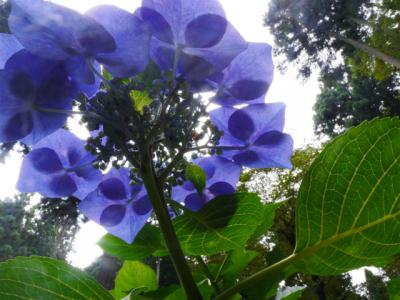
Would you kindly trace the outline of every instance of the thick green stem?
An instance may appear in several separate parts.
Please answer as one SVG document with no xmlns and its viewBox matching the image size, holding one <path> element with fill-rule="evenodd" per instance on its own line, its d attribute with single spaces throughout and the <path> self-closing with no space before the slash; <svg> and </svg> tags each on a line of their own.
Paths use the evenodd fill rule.
<svg viewBox="0 0 400 300">
<path fill-rule="evenodd" d="M 288 275 L 284 272 L 286 268 L 299 259 L 299 256 L 292 255 L 287 258 L 267 268 L 256 273 L 234 286 L 224 291 L 215 298 L 215 300 L 223 300 L 228 299 L 234 295 L 245 290 L 249 289 L 254 288 L 259 284 L 268 284 L 273 285 L 273 283 L 278 282 L 284 279 Z"/>
<path fill-rule="evenodd" d="M 149 197 L 150 198 L 162 232 L 165 239 L 166 245 L 178 276 L 186 295 L 187 299 L 192 300 L 202 300 L 202 297 L 194 280 L 190 269 L 188 265 L 183 252 L 181 248 L 170 218 L 167 206 L 162 189 L 160 187 L 155 174 L 152 157 L 148 149 L 142 152 L 141 157 L 141 175 Z"/>
</svg>

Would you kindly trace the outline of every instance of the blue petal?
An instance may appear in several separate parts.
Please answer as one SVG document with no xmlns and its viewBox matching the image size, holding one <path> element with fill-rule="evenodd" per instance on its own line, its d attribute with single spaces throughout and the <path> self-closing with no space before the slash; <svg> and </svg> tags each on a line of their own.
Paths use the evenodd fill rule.
<svg viewBox="0 0 400 300">
<path fill-rule="evenodd" d="M 232 114 L 228 121 L 228 125 L 229 133 L 230 134 L 236 138 L 243 141 L 247 141 L 252 135 L 254 133 L 255 127 L 254 123 L 250 116 L 243 110 L 238 110 Z"/>
<path fill-rule="evenodd" d="M 235 105 L 245 103 L 252 104 L 259 103 L 263 103 L 265 95 L 269 88 L 272 82 L 274 66 L 272 60 L 272 53 L 271 48 L 268 44 L 256 43 L 250 43 L 247 49 L 238 55 L 224 72 L 224 78 L 219 83 L 224 87 L 216 98 L 216 102 L 222 105 Z"/>
<path fill-rule="evenodd" d="M 128 199 L 114 201 L 107 198 L 98 190 L 91 193 L 80 203 L 79 208 L 82 213 L 90 219 L 104 226 L 107 231 L 114 235 L 119 237 L 128 243 L 132 243 L 137 234 L 146 223 L 151 214 L 151 208 L 149 211 L 144 199 L 146 196 L 146 192 L 144 187 L 140 185 L 140 191 L 136 193 L 134 201 L 128 203 Z M 117 170 L 113 169 L 105 176 L 105 180 L 112 178 L 119 178 L 120 181 L 124 183 L 125 188 L 129 188 L 129 170 L 123 169 Z M 139 204 L 135 209 L 133 203 L 137 202 L 139 199 Z"/>
<path fill-rule="evenodd" d="M 17 52 L 23 49 L 23 47 L 17 40 L 14 36 L 10 34 L 0 33 L 0 50 L 1 48 L 0 55 L 0 69 L 3 69 L 8 59 Z"/>
<path fill-rule="evenodd" d="M 292 168 L 291 157 L 293 153 L 293 140 L 290 136 L 286 134 L 282 134 L 279 138 L 279 143 L 277 139 L 272 143 L 266 143 L 261 145 L 257 145 L 251 146 L 246 150 L 238 151 L 224 151 L 223 156 L 232 159 L 239 164 L 247 167 L 254 168 Z M 262 138 L 263 140 L 267 133 Z"/>
<path fill-rule="evenodd" d="M 21 192 L 37 192 L 46 197 L 63 197 L 73 195 L 81 199 L 91 192 L 96 189 L 101 179 L 101 173 L 89 165 L 94 159 L 84 149 L 85 143 L 66 130 L 61 129 L 43 139 L 33 147 L 33 149 L 23 160 L 18 186 Z M 85 176 L 80 176 L 82 169 L 77 168 L 77 172 L 69 168 L 74 161 L 76 165 L 81 166 L 81 162 L 90 162 L 85 168 Z"/>
<path fill-rule="evenodd" d="M 111 205 L 105 208 L 100 216 L 100 225 L 104 226 L 105 227 L 110 227 L 115 226 L 121 223 L 125 216 L 126 212 L 126 206 L 124 205 Z"/>
<path fill-rule="evenodd" d="M 219 43 L 222 39 L 226 31 L 227 27 L 227 22 L 225 18 L 221 16 L 211 13 L 205 14 L 197 17 L 189 22 L 185 30 L 185 46 L 193 48 L 208 48 L 214 46 Z"/>
<path fill-rule="evenodd" d="M 226 195 L 234 194 L 236 189 L 231 185 L 229 183 L 223 182 L 216 182 L 208 188 L 211 193 L 216 197 Z"/>
<path fill-rule="evenodd" d="M 257 104 L 249 105 L 239 110 L 249 116 L 252 121 L 254 129 L 252 134 L 246 139 L 247 143 L 244 143 L 240 138 L 239 133 L 235 136 L 230 133 L 229 122 L 231 118 L 238 110 L 231 107 L 223 107 L 210 112 L 210 116 L 212 121 L 217 128 L 225 133 L 223 137 L 220 140 L 220 146 L 242 146 L 254 143 L 260 135 L 270 131 L 282 131 L 284 126 L 285 118 L 285 105 L 282 103 L 273 103 L 269 104 Z M 237 132 L 241 132 L 239 127 Z M 237 125 L 241 125 L 239 121 Z"/>
<path fill-rule="evenodd" d="M 39 0 L 12 0 L 12 9 L 9 21 L 10 30 L 25 48 L 36 55 L 56 60 L 64 60 L 74 55 L 83 54 L 92 54 L 100 52 L 110 52 L 114 51 L 116 46 L 112 37 L 102 26 L 92 19 L 84 16 L 75 11 L 50 2 Z"/>
<path fill-rule="evenodd" d="M 226 182 L 232 186 L 236 186 L 239 180 L 242 169 L 241 166 L 229 160 L 219 156 L 208 157 L 199 159 L 194 162 L 205 170 L 209 169 L 208 165 L 213 165 L 214 171 L 207 178 L 206 186 L 209 187 L 218 182 Z"/>
<path fill-rule="evenodd" d="M 207 202 L 205 197 L 200 196 L 198 193 L 191 193 L 193 194 L 189 194 L 185 199 L 185 206 L 191 210 L 194 211 L 199 211 L 204 205 Z"/>
<path fill-rule="evenodd" d="M 114 52 L 108 53 L 99 53 L 94 57 L 104 65 L 107 70 L 115 77 L 127 77 L 135 75 L 144 70 L 148 64 L 149 58 L 150 40 L 151 36 L 144 23 L 139 18 L 128 12 L 117 7 L 109 5 L 102 5 L 89 10 L 86 14 L 96 20 L 105 27 L 115 40 L 117 46 Z"/>
<path fill-rule="evenodd" d="M 33 166 L 38 172 L 45 173 L 49 174 L 58 172 L 64 169 L 61 162 L 57 154 L 54 150 L 47 148 L 39 148 L 41 149 L 36 149 L 30 152 L 30 159 L 32 160 L 32 164 Z"/>
<path fill-rule="evenodd" d="M 159 40 L 166 43 L 170 44 L 174 44 L 174 35 L 170 25 L 160 13 L 150 8 L 142 7 L 135 13 L 144 21 L 151 31 L 152 35 Z"/>
<path fill-rule="evenodd" d="M 242 37 L 234 27 L 228 22 L 226 32 L 223 37 L 215 46 L 208 48 L 185 48 L 184 51 L 187 55 L 191 55 L 199 57 L 203 59 L 212 65 L 215 73 L 222 71 L 227 68 L 234 58 L 247 49 L 248 45 Z"/>
<path fill-rule="evenodd" d="M 76 184 L 69 175 L 65 174 L 59 174 L 61 175 L 56 175 L 50 179 L 49 189 L 58 197 L 67 197 L 73 195 L 77 190 L 77 186 Z"/>
<path fill-rule="evenodd" d="M 225 14 L 221 5 L 218 1 L 212 0 L 193 1 L 179 0 L 170 1 L 150 0 L 142 0 L 142 7 L 158 12 L 169 25 L 173 33 L 175 40 L 175 44 L 185 45 L 185 32 L 189 24 L 194 20 L 201 16 L 211 14 L 217 15 L 221 17 L 225 17 Z M 166 26 L 153 26 L 154 31 L 159 30 L 164 33 Z M 159 39 L 169 43 L 169 38 Z"/>
<path fill-rule="evenodd" d="M 123 183 L 120 179 L 116 178 L 109 178 L 109 179 L 102 181 L 99 185 L 99 189 L 104 196 L 105 197 L 110 200 L 116 201 L 117 200 L 122 200 L 127 199 L 127 196 L 124 184 Z"/>
<path fill-rule="evenodd" d="M 93 97 L 99 89 L 100 85 L 100 81 L 98 77 L 94 75 L 93 71 L 88 67 L 88 63 L 83 56 L 74 56 L 64 62 L 64 66 L 67 74 L 71 77 L 74 93 L 75 94 L 83 93 L 89 98 Z M 96 68 L 98 72 L 102 72 L 100 66 L 98 63 L 94 62 L 92 67 Z"/>
<path fill-rule="evenodd" d="M 140 215 L 145 215 L 152 211 L 152 205 L 150 200 L 148 196 L 146 195 L 134 201 L 132 205 L 133 210 L 135 214 Z"/>
<path fill-rule="evenodd" d="M 30 111 L 19 111 L 6 115 L 0 116 L 0 142 L 6 143 L 16 141 L 22 139 L 31 133 L 33 129 L 33 119 L 32 115 Z M 5 111 L 2 112 L 4 115 Z"/>
</svg>

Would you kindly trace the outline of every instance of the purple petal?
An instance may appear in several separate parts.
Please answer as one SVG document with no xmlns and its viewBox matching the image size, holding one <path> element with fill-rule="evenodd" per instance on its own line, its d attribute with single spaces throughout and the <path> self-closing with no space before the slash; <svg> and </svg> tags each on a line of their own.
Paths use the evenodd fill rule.
<svg viewBox="0 0 400 300">
<path fill-rule="evenodd" d="M 278 131 L 269 131 L 271 132 L 267 132 L 258 137 L 256 141 L 253 144 L 257 146 L 272 146 L 277 145 L 284 142 L 284 140 L 286 137 L 287 136 L 283 133 Z"/>
<path fill-rule="evenodd" d="M 271 48 L 268 44 L 254 43 L 250 43 L 247 49 L 238 55 L 224 72 L 224 77 L 221 83 L 225 88 L 218 98 L 217 96 L 216 102 L 222 105 L 235 105 L 245 103 L 249 103 L 253 104 L 258 103 L 263 103 L 265 95 L 269 88 L 272 82 L 274 66 L 272 60 L 272 53 Z"/>
<path fill-rule="evenodd" d="M 212 0 L 193 1 L 179 0 L 172 1 L 152 0 L 142 0 L 142 7 L 153 10 L 161 14 L 165 21 L 169 24 L 175 38 L 175 44 L 185 45 L 185 32 L 189 24 L 199 17 L 204 15 L 213 14 L 217 15 L 221 17 L 225 17 L 225 14 L 221 5 L 218 1 Z M 166 27 L 159 27 L 153 26 L 153 29 L 161 29 L 163 33 Z M 169 40 L 164 38 L 163 40 L 167 41 Z"/>
<path fill-rule="evenodd" d="M 22 139 L 31 133 L 33 129 L 33 119 L 32 115 L 30 111 L 24 111 L 20 112 L 17 112 L 9 117 L 8 119 L 6 115 L 0 117 L 0 142 L 9 142 L 16 141 Z"/>
<path fill-rule="evenodd" d="M 187 55 L 186 53 L 182 52 L 180 56 L 178 71 L 179 75 L 183 75 L 186 79 L 199 81 L 204 79 L 210 76 L 215 71 L 213 65 L 206 60 L 199 56 L 193 55 Z"/>
<path fill-rule="evenodd" d="M 101 5 L 89 10 L 86 14 L 96 20 L 106 28 L 109 33 L 113 36 L 117 46 L 115 51 L 106 54 L 100 53 L 95 56 L 98 61 L 102 63 L 111 74 L 116 77 L 126 77 L 135 75 L 145 69 L 149 60 L 149 56 L 150 40 L 151 36 L 144 23 L 138 18 L 132 14 L 120 8 L 110 5 Z"/>
<path fill-rule="evenodd" d="M 161 70 L 170 70 L 173 68 L 175 53 L 175 48 L 170 45 L 160 41 L 156 39 L 152 39 L 151 43 L 151 47 L 150 51 L 151 59 L 159 66 Z"/>
<path fill-rule="evenodd" d="M 224 151 L 223 156 L 232 159 L 236 162 L 250 168 L 291 168 L 291 157 L 293 153 L 293 141 L 291 137 L 286 134 L 282 134 L 279 138 L 279 143 L 277 138 L 274 143 L 266 143 L 262 145 L 252 146 L 247 150 L 241 151 Z M 262 137 L 260 141 L 264 141 L 264 137 Z M 275 138 L 277 136 L 274 134 Z"/>
<path fill-rule="evenodd" d="M 213 66 L 214 72 L 219 72 L 228 67 L 232 60 L 242 52 L 247 49 L 248 45 L 242 37 L 234 27 L 228 22 L 226 32 L 221 40 L 215 46 L 208 48 L 185 48 L 184 50 L 187 55 L 191 55 L 195 56 L 200 57 L 209 63 Z"/>
<path fill-rule="evenodd" d="M 39 148 L 41 149 L 36 149 L 30 152 L 29 156 L 32 161 L 33 166 L 38 172 L 45 173 L 49 174 L 58 172 L 64 169 L 59 158 L 57 154 L 54 150 L 47 148 Z"/>
<path fill-rule="evenodd" d="M 60 174 L 53 177 L 52 177 L 50 181 L 49 188 L 53 193 L 59 197 L 67 197 L 72 195 L 76 192 L 77 188 L 77 186 L 70 176 L 66 174 Z"/>
<path fill-rule="evenodd" d="M 233 161 L 234 161 L 239 164 L 246 166 L 252 166 L 256 164 L 261 159 L 258 154 L 254 151 L 250 150 L 245 150 L 243 151 L 234 152 L 238 154 L 236 154 L 232 156 Z"/>
<path fill-rule="evenodd" d="M 188 23 L 185 30 L 185 46 L 193 48 L 208 48 L 214 46 L 220 42 L 224 35 L 226 31 L 227 27 L 227 22 L 225 18 L 215 14 L 210 13 L 199 16 Z"/>
<path fill-rule="evenodd" d="M 3 69 L 8 59 L 17 52 L 23 49 L 23 47 L 17 40 L 14 36 L 10 34 L 0 33 L 0 50 L 1 48 L 0 55 L 0 69 Z"/>
<path fill-rule="evenodd" d="M 216 182 L 208 188 L 211 193 L 216 197 L 226 195 L 234 194 L 236 189 L 231 185 L 229 183 L 223 182 Z"/>
<path fill-rule="evenodd" d="M 171 198 L 175 201 L 180 202 L 184 202 L 185 198 L 189 195 L 193 193 L 195 191 L 194 188 L 191 190 L 186 189 L 184 186 L 174 186 L 172 189 Z"/>
<path fill-rule="evenodd" d="M 91 54 L 101 52 L 110 52 L 115 50 L 115 42 L 108 32 L 100 25 L 92 19 L 84 16 L 75 11 L 50 2 L 38 0 L 12 0 L 12 11 L 9 20 L 9 24 L 11 31 L 25 48 L 36 55 L 56 60 L 64 60 L 74 55 L 83 54 Z"/>
<path fill-rule="evenodd" d="M 193 211 L 198 211 L 203 207 L 206 202 L 206 201 L 205 197 L 200 196 L 198 193 L 192 193 L 185 198 L 185 206 L 189 209 Z"/>
<path fill-rule="evenodd" d="M 207 170 L 209 165 L 213 165 L 214 169 L 211 176 L 207 177 L 206 187 L 209 187 L 218 182 L 224 182 L 228 183 L 232 186 L 236 186 L 239 180 L 240 175 L 242 170 L 241 166 L 225 158 L 218 156 L 208 157 L 199 159 L 194 162 L 205 170 Z"/>
<path fill-rule="evenodd" d="M 236 110 L 230 117 L 228 121 L 228 125 L 229 133 L 230 134 L 236 138 L 243 141 L 248 141 L 248 140 L 252 135 L 254 133 L 255 127 L 254 123 L 250 116 L 243 110 Z"/>
<path fill-rule="evenodd" d="M 146 195 L 133 202 L 132 207 L 135 214 L 141 215 L 145 215 L 149 213 L 152 209 L 152 205 L 148 196 Z"/>
<path fill-rule="evenodd" d="M 120 179 L 116 178 L 110 178 L 103 181 L 99 184 L 99 189 L 101 192 L 107 199 L 115 201 L 118 200 L 122 200 L 127 199 L 127 196 L 124 184 L 123 183 Z"/>
<path fill-rule="evenodd" d="M 125 216 L 126 212 L 126 206 L 124 205 L 112 205 L 105 208 L 100 217 L 100 224 L 103 226 L 108 227 L 112 227 L 117 225 L 121 223 Z"/>
<path fill-rule="evenodd" d="M 140 17 L 149 27 L 153 36 L 159 40 L 166 43 L 170 44 L 174 44 L 174 35 L 170 25 L 160 13 L 150 8 L 142 7 L 136 12 Z"/>
<path fill-rule="evenodd" d="M 249 105 L 239 110 L 249 116 L 252 121 L 254 127 L 253 132 L 246 140 L 252 145 L 260 135 L 270 131 L 282 131 L 284 126 L 285 106 L 283 103 L 273 103 L 269 104 L 257 104 Z M 238 110 L 231 107 L 223 107 L 218 109 L 217 109 L 210 112 L 210 116 L 213 123 L 217 126 L 219 130 L 223 131 L 225 134 L 220 141 L 220 146 L 242 146 L 243 144 L 239 138 L 247 137 L 249 130 L 245 133 L 240 133 L 240 127 L 236 130 L 231 130 L 238 133 L 236 135 L 230 134 L 231 131 L 229 127 L 231 118 Z M 236 126 L 240 126 L 240 122 L 237 122 Z"/>
<path fill-rule="evenodd" d="M 145 188 L 141 185 L 137 185 L 141 189 L 135 193 L 134 193 L 137 200 L 131 201 L 129 204 L 127 199 L 116 201 L 110 200 L 97 190 L 91 193 L 80 203 L 79 208 L 83 214 L 92 220 L 104 226 L 108 232 L 123 239 L 128 243 L 132 243 L 137 234 L 146 223 L 151 214 L 151 209 L 147 212 L 148 209 L 145 202 L 142 198 L 146 196 Z M 105 180 L 112 178 L 118 178 L 124 185 L 126 189 L 129 188 L 129 169 L 113 169 L 105 176 Z M 139 205 L 134 209 L 133 203 L 137 202 L 139 200 Z M 135 210 L 137 210 L 142 214 L 138 214 Z"/>
</svg>

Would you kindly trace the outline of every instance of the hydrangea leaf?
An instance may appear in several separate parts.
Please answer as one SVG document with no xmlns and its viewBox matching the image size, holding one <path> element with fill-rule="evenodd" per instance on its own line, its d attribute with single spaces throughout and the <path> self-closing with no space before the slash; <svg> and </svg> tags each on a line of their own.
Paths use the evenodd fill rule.
<svg viewBox="0 0 400 300">
<path fill-rule="evenodd" d="M 148 257 L 152 255 L 157 256 L 163 256 L 167 255 L 166 249 L 159 228 L 147 224 L 140 232 L 137 236 L 132 244 L 127 243 L 121 239 L 110 234 L 106 234 L 98 243 L 104 252 L 108 254 L 119 258 L 122 260 L 141 260 Z"/>
<path fill-rule="evenodd" d="M 200 211 L 196 212 L 185 211 L 185 214 L 174 219 L 174 226 L 184 252 L 188 255 L 210 255 L 235 249 L 242 249 L 255 230 L 263 221 L 264 217 L 262 203 L 257 195 L 249 193 L 239 193 L 232 195 L 219 197 L 207 203 Z"/>
<path fill-rule="evenodd" d="M 206 185 L 206 174 L 201 167 L 198 166 L 194 164 L 189 164 L 186 168 L 185 173 L 186 179 L 187 179 L 193 183 L 193 184 L 196 188 L 199 194 L 201 194 Z"/>
<path fill-rule="evenodd" d="M 367 265 L 381 266 L 387 264 L 400 250 L 400 237 L 398 233 L 400 229 L 400 187 L 398 183 L 400 178 L 400 120 L 386 118 L 367 122 L 349 131 L 329 144 L 313 164 L 302 183 L 297 204 L 296 219 L 297 242 L 295 253 L 298 258 L 305 257 L 298 265 L 302 272 L 318 275 L 334 275 Z"/>
<path fill-rule="evenodd" d="M 259 253 L 255 251 L 245 250 L 235 250 L 231 252 L 224 268 L 222 271 L 222 275 L 224 279 L 224 287 L 228 287 L 233 285 L 240 274 Z"/>
<path fill-rule="evenodd" d="M 253 239 L 256 239 L 260 237 L 264 234 L 272 227 L 275 216 L 275 213 L 277 209 L 281 206 L 283 202 L 279 202 L 281 203 L 271 203 L 264 205 L 263 210 L 264 215 L 263 220 L 263 221 L 257 228 L 252 236 Z"/>
<path fill-rule="evenodd" d="M 152 291 L 156 290 L 158 285 L 156 275 L 152 268 L 138 261 L 125 261 L 121 269 L 118 273 L 115 282 L 115 287 L 112 293 L 117 299 L 121 299 L 128 295 L 132 296 L 140 292 L 145 292 Z"/>
<path fill-rule="evenodd" d="M 143 111 L 146 106 L 150 105 L 153 101 L 150 97 L 147 92 L 140 91 L 136 90 L 132 90 L 130 93 L 130 97 L 132 101 L 136 111 L 137 111 L 141 114 L 143 114 Z"/>
<path fill-rule="evenodd" d="M 400 278 L 392 278 L 388 283 L 388 291 L 390 299 L 391 300 L 400 300 Z"/>
<path fill-rule="evenodd" d="M 45 257 L 19 257 L 15 259 L 0 263 L 0 298 L 10 300 L 31 299 L 52 300 L 72 299 L 79 300 L 101 299 L 108 300 L 113 300 L 112 295 L 86 274 L 79 270 L 70 266 L 65 262 Z"/>
</svg>

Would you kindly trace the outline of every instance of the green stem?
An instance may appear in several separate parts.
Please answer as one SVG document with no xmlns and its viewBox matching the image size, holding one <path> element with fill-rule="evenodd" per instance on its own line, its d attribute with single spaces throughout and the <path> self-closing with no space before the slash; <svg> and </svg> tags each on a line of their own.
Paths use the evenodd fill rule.
<svg viewBox="0 0 400 300">
<path fill-rule="evenodd" d="M 149 197 L 150 198 L 162 232 L 165 239 L 166 245 L 178 276 L 188 299 L 193 300 L 202 300 L 202 297 L 194 280 L 190 269 L 188 265 L 183 252 L 181 248 L 170 218 L 166 202 L 161 188 L 155 175 L 152 157 L 148 148 L 141 152 L 141 175 Z"/>
<path fill-rule="evenodd" d="M 299 259 L 299 255 L 292 255 L 271 266 L 256 273 L 251 276 L 240 282 L 234 286 L 224 291 L 215 298 L 215 300 L 223 300 L 228 299 L 234 295 L 245 290 L 253 288 L 258 284 L 262 283 L 262 282 L 270 284 L 274 282 L 278 282 L 284 279 L 287 274 L 284 272 L 286 268 Z"/>
<path fill-rule="evenodd" d="M 219 288 L 218 284 L 215 279 L 208 267 L 206 263 L 204 261 L 201 256 L 197 256 L 196 259 L 205 274 L 210 281 L 211 284 L 216 294 L 220 294 L 221 293 L 221 289 Z"/>
</svg>

